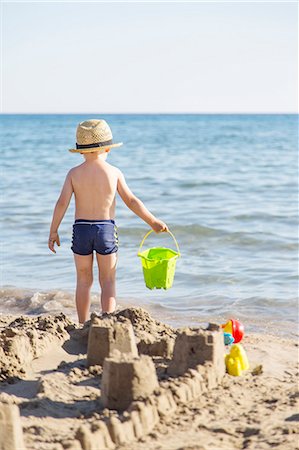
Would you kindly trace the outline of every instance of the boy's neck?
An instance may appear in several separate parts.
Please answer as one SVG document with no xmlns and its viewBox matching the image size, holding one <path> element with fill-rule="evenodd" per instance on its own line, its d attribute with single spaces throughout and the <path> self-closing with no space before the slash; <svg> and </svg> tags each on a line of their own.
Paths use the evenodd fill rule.
<svg viewBox="0 0 299 450">
<path fill-rule="evenodd" d="M 86 162 L 91 162 L 95 161 L 100 162 L 104 161 L 107 159 L 108 153 L 104 153 L 92 152 L 93 153 L 89 153 L 83 154 L 83 156 Z"/>
</svg>

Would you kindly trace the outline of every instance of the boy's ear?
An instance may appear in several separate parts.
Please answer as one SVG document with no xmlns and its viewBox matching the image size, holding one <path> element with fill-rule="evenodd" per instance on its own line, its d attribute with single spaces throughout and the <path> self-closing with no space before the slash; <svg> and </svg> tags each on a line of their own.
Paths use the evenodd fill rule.
<svg viewBox="0 0 299 450">
<path fill-rule="evenodd" d="M 109 147 L 108 149 L 105 150 L 106 153 L 109 153 L 110 151 Z"/>
</svg>

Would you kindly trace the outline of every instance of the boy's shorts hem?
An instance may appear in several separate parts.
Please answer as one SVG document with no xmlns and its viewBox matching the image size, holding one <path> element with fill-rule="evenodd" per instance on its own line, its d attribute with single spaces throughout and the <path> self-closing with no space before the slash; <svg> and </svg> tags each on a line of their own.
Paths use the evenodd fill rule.
<svg viewBox="0 0 299 450">
<path fill-rule="evenodd" d="M 107 256 L 111 254 L 116 253 L 118 252 L 118 248 L 114 250 L 113 250 L 109 253 L 102 253 L 95 250 L 96 253 L 100 255 Z M 93 254 L 93 250 L 91 253 L 81 253 L 75 252 L 71 247 L 72 252 L 75 254 L 82 256 L 88 256 Z"/>
<path fill-rule="evenodd" d="M 107 256 L 114 253 L 117 253 L 118 249 L 117 247 L 116 249 L 111 251 L 108 253 L 102 253 L 95 250 L 96 253 L 100 255 Z"/>
<path fill-rule="evenodd" d="M 80 253 L 76 251 L 74 251 L 71 247 L 72 252 L 77 255 L 84 256 L 88 256 L 93 254 L 93 252 L 89 253 Z"/>
</svg>

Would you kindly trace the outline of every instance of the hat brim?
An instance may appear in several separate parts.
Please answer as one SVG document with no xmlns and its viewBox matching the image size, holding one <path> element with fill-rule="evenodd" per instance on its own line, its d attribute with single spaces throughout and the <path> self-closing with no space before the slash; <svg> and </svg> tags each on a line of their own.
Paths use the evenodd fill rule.
<svg viewBox="0 0 299 450">
<path fill-rule="evenodd" d="M 107 149 L 119 147 L 123 145 L 123 143 L 114 143 L 116 144 L 112 144 L 98 147 L 89 148 L 85 149 L 69 149 L 69 152 L 76 153 L 80 153 L 82 154 L 96 152 L 104 153 Z"/>
</svg>

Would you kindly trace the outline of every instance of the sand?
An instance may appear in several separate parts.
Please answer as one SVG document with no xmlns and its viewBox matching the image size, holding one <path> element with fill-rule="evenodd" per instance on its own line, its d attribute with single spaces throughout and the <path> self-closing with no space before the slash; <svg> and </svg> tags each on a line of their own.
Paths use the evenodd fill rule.
<svg viewBox="0 0 299 450">
<path fill-rule="evenodd" d="M 88 337 L 90 322 L 81 328 L 62 314 L 55 316 L 22 316 L 17 318 L 12 316 L 0 316 L 0 402 L 19 405 L 26 450 L 82 450 L 81 446 L 76 438 L 80 426 L 86 426 L 91 430 L 96 429 L 100 420 L 112 416 L 117 413 L 101 406 L 101 394 L 99 383 L 103 368 L 99 365 L 86 367 Z M 274 448 L 282 450 L 293 450 L 298 448 L 298 366 L 298 343 L 294 340 L 272 335 L 247 334 L 242 343 L 249 357 L 250 369 L 239 378 L 226 374 L 219 385 L 202 393 L 198 398 L 179 404 L 175 411 L 162 417 L 153 429 L 138 440 L 114 448 L 121 450 L 216 450 L 253 449 L 260 450 Z M 165 381 L 165 358 L 170 348 L 165 345 L 175 339 L 176 329 L 155 320 L 145 311 L 140 308 L 130 308 L 121 313 L 132 322 L 139 349 L 150 355 L 159 352 L 165 356 L 153 357 L 159 381 Z"/>
</svg>

